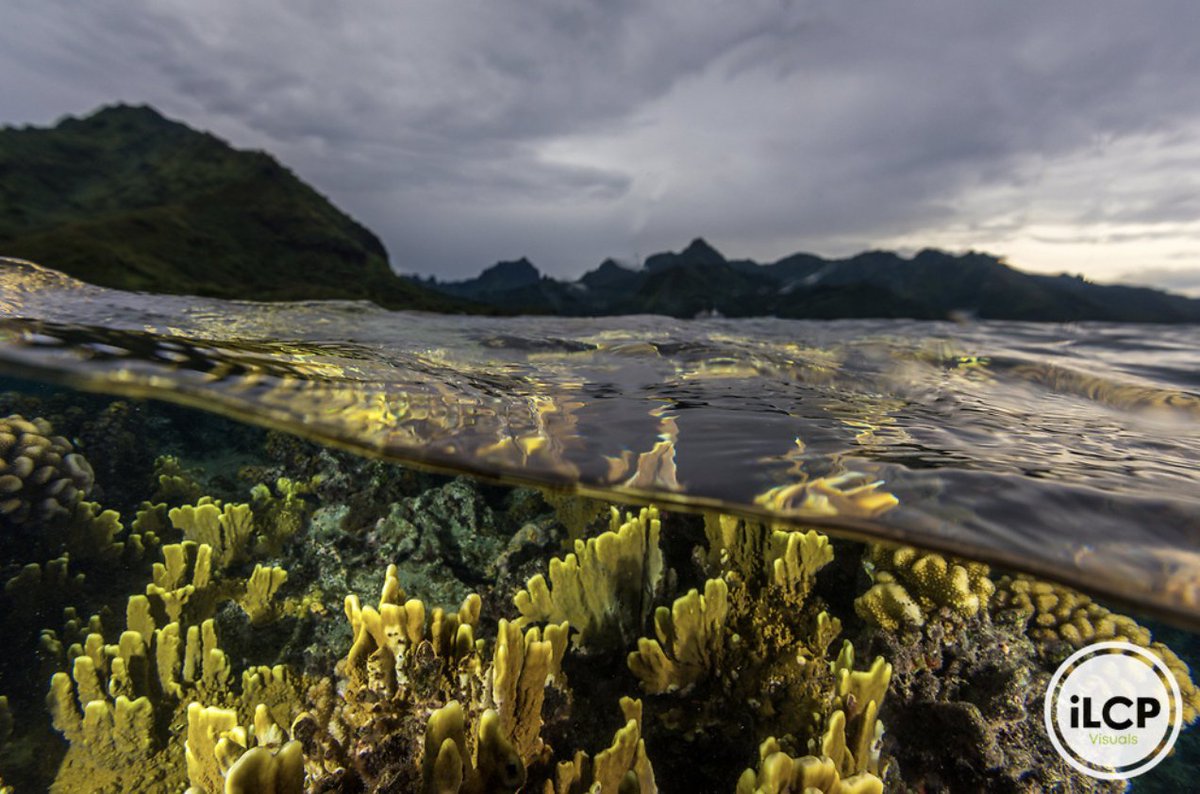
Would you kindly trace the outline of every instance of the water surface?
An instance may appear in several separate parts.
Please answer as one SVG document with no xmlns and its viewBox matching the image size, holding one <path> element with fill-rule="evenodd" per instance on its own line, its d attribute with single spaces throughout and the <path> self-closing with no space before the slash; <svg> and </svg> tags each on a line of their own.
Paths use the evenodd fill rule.
<svg viewBox="0 0 1200 794">
<path fill-rule="evenodd" d="M 1200 327 L 976 322 L 965 324 L 895 321 L 676 320 L 647 316 L 594 319 L 469 317 L 386 311 L 363 302 L 272 304 L 127 293 L 90 286 L 36 265 L 0 259 L 0 373 L 46 380 L 81 389 L 184 403 L 380 457 L 524 483 L 546 484 L 617 499 L 720 509 L 841 529 L 859 536 L 900 540 L 998 563 L 1072 584 L 1193 626 L 1200 625 L 1200 487 Z"/>
</svg>

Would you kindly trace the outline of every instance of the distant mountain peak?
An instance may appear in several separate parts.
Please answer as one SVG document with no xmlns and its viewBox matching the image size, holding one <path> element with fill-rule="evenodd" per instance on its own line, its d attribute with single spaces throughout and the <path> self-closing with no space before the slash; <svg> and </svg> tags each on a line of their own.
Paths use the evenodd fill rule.
<svg viewBox="0 0 1200 794">
<path fill-rule="evenodd" d="M 687 248 L 682 251 L 680 256 L 693 260 L 702 261 L 708 263 L 721 263 L 726 261 L 725 257 L 702 237 L 697 237 L 691 241 Z"/>
<path fill-rule="evenodd" d="M 504 289 L 524 286 L 537 283 L 541 278 L 541 273 L 525 256 L 515 260 L 500 261 L 484 270 L 479 277 L 479 281 L 490 289 Z"/>
<path fill-rule="evenodd" d="M 595 270 L 589 271 L 579 278 L 579 282 L 590 288 L 601 288 L 611 286 L 616 286 L 626 283 L 637 276 L 637 271 L 622 265 L 612 258 L 606 258 Z"/>
<path fill-rule="evenodd" d="M 669 252 L 652 255 L 645 260 L 645 269 L 649 271 L 658 271 L 674 267 L 702 265 L 716 265 L 723 264 L 727 261 L 723 255 L 702 238 L 697 237 L 680 253 Z"/>
<path fill-rule="evenodd" d="M 102 106 L 83 117 L 89 119 L 123 116 L 131 116 L 148 118 L 167 121 L 166 117 L 162 115 L 159 111 L 149 104 L 131 104 L 120 102 Z"/>
<path fill-rule="evenodd" d="M 940 320 L 965 317 L 1012 320 L 1073 321 L 1200 322 L 1200 301 L 1144 288 L 1097 286 L 1065 276 L 1046 276 L 1024 273 L 1007 265 L 1002 258 L 977 250 L 959 254 L 927 247 L 909 255 L 887 250 L 869 250 L 847 257 L 830 259 L 800 252 L 766 265 L 747 259 L 728 260 L 703 238 L 697 238 L 681 251 L 666 251 L 649 256 L 641 269 L 628 268 L 609 258 L 577 280 L 563 281 L 544 276 L 533 286 L 489 288 L 488 280 L 501 275 L 537 278 L 537 270 L 523 260 L 495 266 L 476 279 L 439 286 L 448 293 L 476 300 L 503 311 L 584 316 L 654 313 L 689 319 L 699 316 L 806 318 L 906 318 Z"/>
</svg>

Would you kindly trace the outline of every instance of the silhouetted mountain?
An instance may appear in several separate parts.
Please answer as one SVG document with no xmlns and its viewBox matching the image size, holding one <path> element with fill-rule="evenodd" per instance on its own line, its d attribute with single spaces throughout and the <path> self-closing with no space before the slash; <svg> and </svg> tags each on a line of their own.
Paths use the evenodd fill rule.
<svg viewBox="0 0 1200 794">
<path fill-rule="evenodd" d="M 536 285 L 541 280 L 541 273 L 525 258 L 512 261 L 502 261 L 486 269 L 474 280 L 445 285 L 445 291 L 465 297 L 523 289 Z"/>
<path fill-rule="evenodd" d="M 151 108 L 116 105 L 81 119 L 68 117 L 53 128 L 6 128 L 0 131 L 0 255 L 29 259 L 93 283 L 125 289 L 268 300 L 337 298 L 368 299 L 390 308 L 576 315 L 654 313 L 685 317 L 718 313 L 730 317 L 773 316 L 797 318 L 900 317 L 935 319 L 969 316 L 998 320 L 1200 322 L 1200 302 L 1149 288 L 1095 285 L 1077 277 L 1023 274 L 991 255 L 924 250 L 909 259 L 888 251 L 868 251 L 846 259 L 828 259 L 800 252 L 768 264 L 728 259 L 700 237 L 681 251 L 653 254 L 636 270 L 609 259 L 574 282 L 548 278 L 526 259 L 499 262 L 474 279 L 443 284 L 395 276 L 380 241 L 266 153 L 235 150 L 219 139 L 165 118 Z"/>
<path fill-rule="evenodd" d="M 219 139 L 165 118 L 151 107 L 115 105 L 83 118 L 68 117 L 52 128 L 7 128 L 0 130 L 0 255 L 28 259 L 95 284 L 125 289 L 265 300 L 334 298 L 369 299 L 387 307 L 444 310 L 470 310 L 470 305 L 393 274 L 380 241 L 266 153 L 235 150 Z"/>
<path fill-rule="evenodd" d="M 966 317 L 1042 321 L 1073 321 L 1200 322 L 1200 301 L 1149 288 L 1095 285 L 1077 277 L 1032 275 L 1013 269 L 995 256 L 976 252 L 957 255 L 927 248 L 909 259 L 889 251 L 868 251 L 846 259 L 828 259 L 800 252 L 766 265 L 747 260 L 729 260 L 699 237 L 681 252 L 658 253 L 648 257 L 642 270 L 627 269 L 610 259 L 572 283 L 530 275 L 539 272 L 525 260 L 519 260 L 523 282 L 516 286 L 490 275 L 500 264 L 473 280 L 432 285 L 454 295 L 466 296 L 504 311 L 576 315 L 653 313 L 685 318 L 716 313 L 731 317 L 770 316 L 793 318 L 896 318 L 941 319 Z"/>
</svg>

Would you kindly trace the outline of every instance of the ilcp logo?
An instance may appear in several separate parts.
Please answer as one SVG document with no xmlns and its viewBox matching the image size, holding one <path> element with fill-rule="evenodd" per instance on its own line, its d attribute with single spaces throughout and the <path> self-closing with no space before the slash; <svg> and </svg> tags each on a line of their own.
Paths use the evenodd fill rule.
<svg viewBox="0 0 1200 794">
<path fill-rule="evenodd" d="M 1179 735 L 1182 724 L 1182 699 L 1177 682 L 1162 660 L 1144 648 L 1126 642 L 1110 641 L 1090 645 L 1073 654 L 1056 671 L 1049 684 L 1045 699 L 1044 716 L 1049 736 L 1060 755 L 1076 769 L 1092 777 L 1109 780 L 1125 780 L 1141 774 L 1156 766 L 1170 751 Z"/>
</svg>

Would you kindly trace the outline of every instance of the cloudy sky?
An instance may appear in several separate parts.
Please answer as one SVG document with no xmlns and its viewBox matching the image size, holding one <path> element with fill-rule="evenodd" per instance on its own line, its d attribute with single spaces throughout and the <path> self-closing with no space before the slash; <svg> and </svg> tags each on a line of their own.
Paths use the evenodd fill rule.
<svg viewBox="0 0 1200 794">
<path fill-rule="evenodd" d="M 1064 2 L 1058 3 L 685 1 L 421 0 L 106 1 L 6 0 L 0 8 L 0 123 L 41 125 L 115 101 L 147 104 L 242 147 L 266 149 L 382 237 L 398 271 L 465 277 L 498 259 L 527 255 L 546 272 L 574 277 L 609 255 L 631 262 L 702 235 L 727 254 L 768 261 L 798 250 L 838 256 L 873 247 L 991 250 L 1027 271 L 1082 273 L 1097 281 L 1132 280 L 1200 292 L 1200 2 Z"/>
</svg>

